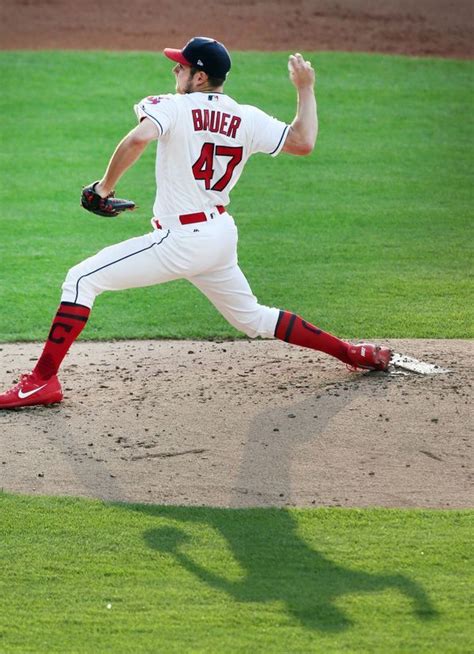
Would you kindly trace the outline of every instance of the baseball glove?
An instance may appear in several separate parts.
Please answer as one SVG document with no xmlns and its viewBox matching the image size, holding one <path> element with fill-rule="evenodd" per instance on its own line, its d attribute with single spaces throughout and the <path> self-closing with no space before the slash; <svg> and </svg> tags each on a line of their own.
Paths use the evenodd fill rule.
<svg viewBox="0 0 474 654">
<path fill-rule="evenodd" d="M 108 217 L 113 217 L 117 216 L 122 212 L 126 210 L 131 210 L 135 209 L 135 202 L 124 199 L 115 198 L 115 193 L 113 190 L 107 197 L 103 198 L 95 192 L 95 188 L 99 182 L 97 181 L 87 186 L 83 187 L 81 195 L 81 203 L 82 207 L 91 212 L 98 215 Z"/>
</svg>

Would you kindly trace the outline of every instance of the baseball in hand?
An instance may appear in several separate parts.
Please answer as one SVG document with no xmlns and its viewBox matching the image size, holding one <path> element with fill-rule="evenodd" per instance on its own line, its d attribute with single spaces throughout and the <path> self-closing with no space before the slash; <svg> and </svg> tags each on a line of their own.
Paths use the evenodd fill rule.
<svg viewBox="0 0 474 654">
<path fill-rule="evenodd" d="M 299 53 L 295 53 L 294 55 L 290 55 L 288 63 L 288 67 L 290 79 L 296 88 L 302 88 L 311 86 L 314 86 L 315 80 L 315 72 L 312 66 L 311 62 L 304 60 L 303 56 Z"/>
</svg>

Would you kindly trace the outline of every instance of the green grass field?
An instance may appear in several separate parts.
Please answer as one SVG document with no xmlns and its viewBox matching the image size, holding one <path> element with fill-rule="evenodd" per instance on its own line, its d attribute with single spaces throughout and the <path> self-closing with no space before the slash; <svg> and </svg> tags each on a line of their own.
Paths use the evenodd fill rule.
<svg viewBox="0 0 474 654">
<path fill-rule="evenodd" d="M 244 652 L 305 653 L 361 652 L 379 654 L 435 653 L 450 654 L 472 651 L 474 644 L 469 616 L 474 576 L 469 552 L 472 541 L 472 516 L 466 511 L 426 511 L 319 509 L 315 510 L 237 510 L 109 504 L 86 500 L 18 497 L 0 494 L 1 569 L 0 618 L 0 651 L 21 653 L 86 652 L 193 652 L 226 653 Z"/>
<path fill-rule="evenodd" d="M 240 262 L 261 302 L 296 311 L 320 326 L 345 337 L 467 337 L 473 335 L 470 270 L 472 236 L 473 130 L 472 110 L 473 74 L 472 62 L 318 52 L 310 55 L 318 72 L 320 134 L 316 150 L 310 158 L 254 156 L 233 194 L 231 209 L 240 228 Z M 1 52 L 2 73 L 1 172 L 3 181 L 0 253 L 0 341 L 43 339 L 59 300 L 60 286 L 69 267 L 107 245 L 148 231 L 154 192 L 153 146 L 119 184 L 118 192 L 137 201 L 140 208 L 134 214 L 112 222 L 89 215 L 79 207 L 80 186 L 101 176 L 117 141 L 136 123 L 132 105 L 146 94 L 173 91 L 170 61 L 152 53 Z M 83 339 L 162 337 L 234 337 L 238 335 L 202 296 L 185 281 L 157 287 L 104 295 L 97 301 L 93 317 L 82 335 Z M 287 78 L 285 53 L 237 53 L 227 89 L 236 99 L 257 105 L 288 122 L 294 116 L 295 93 Z"/>
</svg>

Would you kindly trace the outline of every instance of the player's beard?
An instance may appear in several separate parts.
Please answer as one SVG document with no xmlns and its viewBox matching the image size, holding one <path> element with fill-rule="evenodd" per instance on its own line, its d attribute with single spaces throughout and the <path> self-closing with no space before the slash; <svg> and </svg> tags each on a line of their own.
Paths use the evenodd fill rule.
<svg viewBox="0 0 474 654">
<path fill-rule="evenodd" d="M 176 84 L 176 92 L 179 94 L 187 94 L 192 93 L 194 89 L 193 90 L 192 80 L 188 80 L 185 84 L 186 85 L 180 87 L 179 84 Z"/>
<path fill-rule="evenodd" d="M 194 91 L 193 80 L 194 76 L 189 71 L 189 75 L 187 79 L 180 90 L 177 89 L 178 92 L 182 94 L 188 94 L 193 92 Z"/>
<path fill-rule="evenodd" d="M 179 94 L 189 94 L 194 92 L 195 88 L 193 83 L 194 75 L 189 72 L 189 76 L 185 81 L 183 80 L 180 81 L 176 80 L 176 92 Z"/>
<path fill-rule="evenodd" d="M 183 93 L 186 94 L 192 93 L 194 91 L 193 84 L 193 77 L 190 76 L 190 77 L 187 81 L 184 88 Z"/>
</svg>

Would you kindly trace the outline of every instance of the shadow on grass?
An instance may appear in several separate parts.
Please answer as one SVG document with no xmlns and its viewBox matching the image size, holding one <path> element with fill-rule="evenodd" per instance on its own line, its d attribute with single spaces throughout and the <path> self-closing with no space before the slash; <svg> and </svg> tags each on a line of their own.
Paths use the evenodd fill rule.
<svg viewBox="0 0 474 654">
<path fill-rule="evenodd" d="M 151 549 L 171 554 L 182 567 L 212 588 L 225 592 L 237 602 L 259 602 L 282 601 L 290 615 L 307 628 L 328 632 L 337 632 L 351 627 L 353 623 L 334 603 L 342 596 L 349 594 L 374 593 L 395 589 L 410 600 L 412 613 L 421 620 L 433 619 L 438 615 L 422 587 L 402 574 L 376 574 L 353 570 L 336 564 L 312 548 L 297 534 L 297 520 L 286 509 L 267 509 L 225 510 L 221 509 L 174 507 L 156 507 L 144 505 L 134 505 L 135 510 L 173 521 L 202 523 L 215 529 L 221 534 L 242 571 L 241 579 L 231 580 L 198 563 L 185 552 L 189 536 L 185 531 L 174 526 L 165 526 L 144 532 L 144 540 Z"/>
<path fill-rule="evenodd" d="M 276 409 L 272 407 L 255 417 L 250 426 L 236 479 L 230 481 L 229 509 L 201 507 L 159 506 L 140 504 L 120 504 L 121 507 L 155 517 L 159 526 L 145 531 L 142 538 L 150 549 L 172 555 L 180 566 L 213 589 L 224 592 L 235 601 L 253 603 L 282 602 L 288 614 L 306 628 L 323 632 L 339 632 L 352 626 L 353 622 L 337 604 L 345 595 L 396 591 L 410 602 L 413 614 L 422 621 L 436 618 L 438 614 L 421 586 L 402 574 L 379 574 L 352 569 L 333 562 L 308 544 L 298 533 L 299 525 L 295 514 L 284 508 L 253 508 L 260 502 L 274 507 L 282 495 L 290 501 L 292 484 L 291 466 L 297 448 L 312 440 L 322 438 L 330 422 L 360 395 L 371 391 L 371 398 L 384 394 L 379 375 L 353 378 L 344 394 L 324 394 Z M 188 523 L 202 525 L 204 534 L 210 527 L 219 533 L 241 571 L 238 579 L 217 573 L 212 561 L 207 566 L 199 562 L 189 541 Z M 81 467 L 77 466 L 77 473 L 92 490 L 92 495 L 104 497 L 104 478 L 106 490 L 111 485 L 107 468 L 101 463 L 94 468 L 88 467 L 86 476 Z M 279 431 L 271 431 L 274 424 L 286 426 L 291 413 L 291 438 Z M 114 485 L 109 499 L 125 496 L 126 492 Z M 316 413 L 319 419 L 308 430 L 308 417 Z M 262 447 L 262 434 L 272 433 L 264 439 L 266 447 Z M 167 519 L 174 523 L 166 526 Z"/>
<path fill-rule="evenodd" d="M 229 502 L 232 509 L 138 506 L 138 510 L 161 518 L 173 520 L 175 525 L 148 530 L 144 535 L 145 542 L 152 549 L 171 554 L 183 568 L 211 587 L 224 592 L 238 602 L 283 602 L 288 613 L 306 628 L 328 632 L 339 632 L 352 626 L 351 620 L 337 604 L 344 595 L 396 591 L 409 600 L 413 614 L 421 620 L 432 620 L 438 614 L 421 586 L 402 574 L 379 574 L 356 570 L 335 563 L 309 545 L 299 534 L 297 515 L 284 508 L 255 508 L 259 502 L 276 505 L 281 495 L 291 500 L 292 479 L 291 470 L 295 449 L 321 437 L 333 419 L 359 396 L 369 391 L 375 397 L 384 392 L 378 375 L 356 377 L 343 395 L 323 397 L 318 401 L 311 397 L 302 402 L 277 409 L 273 407 L 255 417 L 251 424 L 240 463 L 238 474 Z M 231 580 L 224 574 L 216 574 L 211 562 L 208 567 L 198 563 L 187 545 L 188 533 L 178 525 L 191 522 L 215 529 L 222 536 L 241 571 L 240 579 Z M 288 413 L 292 414 L 291 439 L 281 432 L 272 432 L 271 425 L 288 425 Z M 319 418 L 314 428 L 308 429 L 309 419 L 316 411 Z"/>
</svg>

